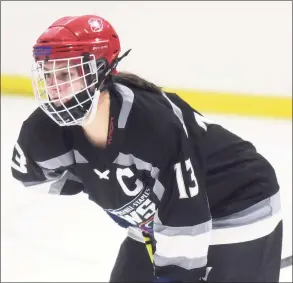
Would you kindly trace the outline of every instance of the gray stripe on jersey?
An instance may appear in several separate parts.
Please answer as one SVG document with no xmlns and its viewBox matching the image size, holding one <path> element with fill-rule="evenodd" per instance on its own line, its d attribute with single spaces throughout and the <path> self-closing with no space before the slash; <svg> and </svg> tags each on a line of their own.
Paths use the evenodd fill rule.
<svg viewBox="0 0 293 283">
<path fill-rule="evenodd" d="M 68 178 L 67 177 L 67 173 L 69 172 L 65 172 L 58 180 L 51 184 L 49 191 L 50 194 L 59 194 L 57 195 L 61 194 L 62 188 L 64 187 L 65 183 L 66 182 Z"/>
<path fill-rule="evenodd" d="M 252 206 L 244 210 L 230 215 L 225 217 L 213 219 L 213 229 L 227 228 L 232 227 L 240 226 L 253 223 L 270 217 L 275 214 L 279 212 L 281 209 L 280 192 L 278 191 L 275 195 L 263 200 Z"/>
<path fill-rule="evenodd" d="M 80 154 L 78 150 L 73 150 L 76 163 L 88 163 L 88 161 Z"/>
<path fill-rule="evenodd" d="M 118 121 L 118 128 L 125 128 L 125 126 L 127 122 L 128 117 L 132 107 L 134 98 L 134 94 L 132 90 L 127 87 L 123 85 L 119 84 L 116 83 L 115 85 L 120 94 L 121 94 L 123 101 L 119 116 Z"/>
<path fill-rule="evenodd" d="M 210 219 L 209 221 L 196 225 L 192 226 L 176 227 L 172 227 L 163 225 L 160 223 L 155 223 L 154 227 L 154 231 L 167 236 L 173 236 L 177 235 L 184 236 L 194 236 L 205 233 L 211 231 L 212 226 L 212 222 Z"/>
<path fill-rule="evenodd" d="M 60 177 L 63 173 L 62 171 L 61 173 L 56 171 L 57 170 L 51 169 L 41 168 L 46 179 L 51 180 L 49 181 L 54 180 L 55 180 L 59 178 L 60 178 Z"/>
<path fill-rule="evenodd" d="M 53 182 L 55 180 L 50 179 L 49 181 L 49 179 L 45 181 L 40 181 L 26 182 L 22 182 L 22 184 L 26 187 L 34 186 L 47 183 L 49 182 Z"/>
<path fill-rule="evenodd" d="M 173 257 L 171 258 L 159 256 L 159 255 L 155 253 L 154 256 L 154 261 L 156 266 L 160 266 L 161 267 L 170 265 L 174 265 L 178 266 L 187 270 L 191 270 L 191 269 L 204 267 L 207 263 L 207 256 L 203 257 L 196 258 L 178 257 Z"/>
<path fill-rule="evenodd" d="M 47 169 L 57 169 L 61 167 L 64 167 L 72 165 L 74 162 L 74 158 L 73 153 L 74 152 L 70 151 L 64 154 L 45 161 L 37 162 L 36 163 L 40 166 Z"/>
<path fill-rule="evenodd" d="M 113 163 L 114 163 L 125 166 L 130 166 L 134 164 L 138 170 L 145 170 L 150 171 L 151 176 L 154 178 L 159 174 L 159 170 L 157 167 L 153 167 L 152 164 L 149 163 L 133 156 L 132 154 L 124 154 L 120 152 L 116 159 L 115 159 Z"/>
<path fill-rule="evenodd" d="M 49 192 L 51 194 L 61 194 L 61 192 L 67 180 L 70 180 L 81 183 L 80 179 L 78 178 L 70 172 L 68 171 L 66 171 L 58 180 L 51 184 Z"/>
<path fill-rule="evenodd" d="M 162 92 L 163 96 L 167 99 L 170 104 L 171 104 L 173 111 L 178 118 L 182 124 L 187 137 L 188 137 L 188 134 L 187 129 L 184 122 L 183 115 L 181 109 L 170 100 L 164 92 Z"/>
<path fill-rule="evenodd" d="M 63 175 L 62 175 L 57 178 L 52 178 L 48 179 L 45 181 L 40 181 L 26 182 L 22 182 L 25 187 L 38 185 L 40 184 L 44 184 L 50 182 L 54 182 L 56 180 L 58 183 L 58 180 L 62 178 Z M 72 174 L 73 173 L 68 172 L 67 177 L 68 180 L 71 180 L 77 182 L 82 183 L 82 182 L 79 178 Z M 64 175 L 66 174 L 64 173 L 63 173 Z"/>
<path fill-rule="evenodd" d="M 128 232 L 127 230 L 127 236 L 131 238 L 136 241 L 143 243 L 145 243 L 145 242 L 144 238 L 142 234 L 142 230 L 138 228 L 130 226 L 130 227 L 127 228 Z"/>
<path fill-rule="evenodd" d="M 157 178 L 153 187 L 153 191 L 156 195 L 159 201 L 161 201 L 162 197 L 164 193 L 165 189 L 161 183 Z"/>
<path fill-rule="evenodd" d="M 44 170 L 45 176 L 48 179 L 44 181 L 22 182 L 24 186 L 28 187 L 29 186 L 33 186 L 47 184 L 48 187 L 50 183 L 51 184 L 52 184 L 59 181 L 61 179 L 66 175 L 68 171 L 65 171 L 60 174 L 61 173 L 57 173 L 54 171 Z M 51 174 L 49 173 L 54 173 L 54 176 L 53 174 L 49 175 Z M 48 172 L 49 174 L 47 174 Z"/>
<path fill-rule="evenodd" d="M 83 184 L 83 183 L 81 179 L 70 172 L 68 172 L 67 175 L 67 179 L 73 181 L 78 182 L 82 184 Z"/>
<path fill-rule="evenodd" d="M 158 214 L 158 212 L 157 210 L 154 216 L 154 224 L 158 225 L 158 224 L 162 225 L 161 219 L 160 221 Z"/>
</svg>

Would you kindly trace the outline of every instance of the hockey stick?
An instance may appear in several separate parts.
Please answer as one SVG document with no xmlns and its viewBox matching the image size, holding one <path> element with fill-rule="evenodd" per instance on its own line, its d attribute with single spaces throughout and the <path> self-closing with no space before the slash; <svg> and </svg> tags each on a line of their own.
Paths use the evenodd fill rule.
<svg viewBox="0 0 293 283">
<path fill-rule="evenodd" d="M 286 257 L 281 260 L 281 269 L 292 265 L 292 255 L 287 257 Z"/>
</svg>

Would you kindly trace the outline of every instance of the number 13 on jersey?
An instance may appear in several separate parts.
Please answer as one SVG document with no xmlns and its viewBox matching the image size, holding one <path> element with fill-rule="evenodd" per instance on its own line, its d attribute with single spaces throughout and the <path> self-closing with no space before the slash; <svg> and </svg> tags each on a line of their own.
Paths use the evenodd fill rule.
<svg viewBox="0 0 293 283">
<path fill-rule="evenodd" d="M 176 174 L 176 178 L 179 192 L 179 197 L 180 199 L 189 198 L 183 177 L 182 168 L 181 163 L 179 162 L 174 165 L 174 169 Z M 190 159 L 185 160 L 185 168 L 187 173 L 188 171 L 190 178 L 190 182 L 191 186 L 189 188 L 188 186 L 190 197 L 195 197 L 198 193 L 198 183 L 194 173 L 194 170 Z"/>
</svg>

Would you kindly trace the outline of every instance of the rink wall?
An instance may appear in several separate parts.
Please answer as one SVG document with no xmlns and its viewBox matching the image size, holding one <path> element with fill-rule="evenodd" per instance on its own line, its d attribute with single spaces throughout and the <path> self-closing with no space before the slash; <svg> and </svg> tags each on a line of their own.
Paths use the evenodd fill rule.
<svg viewBox="0 0 293 283">
<path fill-rule="evenodd" d="M 177 93 L 195 108 L 202 112 L 220 114 L 234 114 L 278 118 L 292 118 L 292 1 L 244 1 L 240 2 L 220 1 L 161 2 L 107 1 L 91 2 L 83 1 L 82 5 L 78 2 L 56 1 L 35 2 L 31 1 L 19 1 L 15 10 L 15 2 L 6 1 L 1 3 L 1 58 L 1 94 L 11 95 L 20 94 L 27 96 L 32 96 L 32 88 L 30 80 L 30 71 L 32 46 L 39 35 L 57 18 L 67 15 L 94 14 L 102 16 L 110 21 L 120 36 L 122 52 L 132 48 L 131 53 L 119 64 L 119 70 L 133 72 L 162 86 Z"/>
</svg>

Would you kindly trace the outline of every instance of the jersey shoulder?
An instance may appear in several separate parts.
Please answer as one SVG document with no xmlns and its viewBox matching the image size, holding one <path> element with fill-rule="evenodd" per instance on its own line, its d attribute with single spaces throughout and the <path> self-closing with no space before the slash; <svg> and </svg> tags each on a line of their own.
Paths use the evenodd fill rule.
<svg viewBox="0 0 293 283">
<path fill-rule="evenodd" d="M 173 138 L 174 140 L 174 135 L 176 135 L 182 126 L 178 117 L 174 114 L 174 110 L 172 106 L 168 100 L 162 95 L 148 91 L 133 88 L 132 90 L 134 94 L 133 105 L 129 116 L 129 120 L 127 123 L 131 131 L 136 133 L 140 132 L 140 136 L 149 141 L 151 137 L 163 138 L 163 140 Z"/>
<path fill-rule="evenodd" d="M 63 154 L 69 150 L 70 146 L 68 135 L 70 133 L 63 127 L 59 126 L 44 113 L 42 109 L 38 108 L 29 115 L 29 116 L 23 123 L 20 132 L 19 136 L 19 140 L 21 144 L 34 160 L 40 160 L 49 159 Z"/>
<path fill-rule="evenodd" d="M 137 149 L 141 156 L 146 156 L 146 159 L 159 160 L 158 163 L 164 163 L 164 159 L 168 160 L 173 158 L 169 155 L 177 156 L 177 152 L 181 150 L 182 143 L 190 142 L 190 145 L 199 140 L 202 134 L 196 122 L 193 109 L 185 102 L 181 100 L 177 94 L 166 93 L 162 91 L 162 93 L 157 93 L 130 87 L 133 96 L 132 100 L 130 113 L 127 122 L 125 130 L 127 138 L 127 146 L 133 150 Z"/>
</svg>

